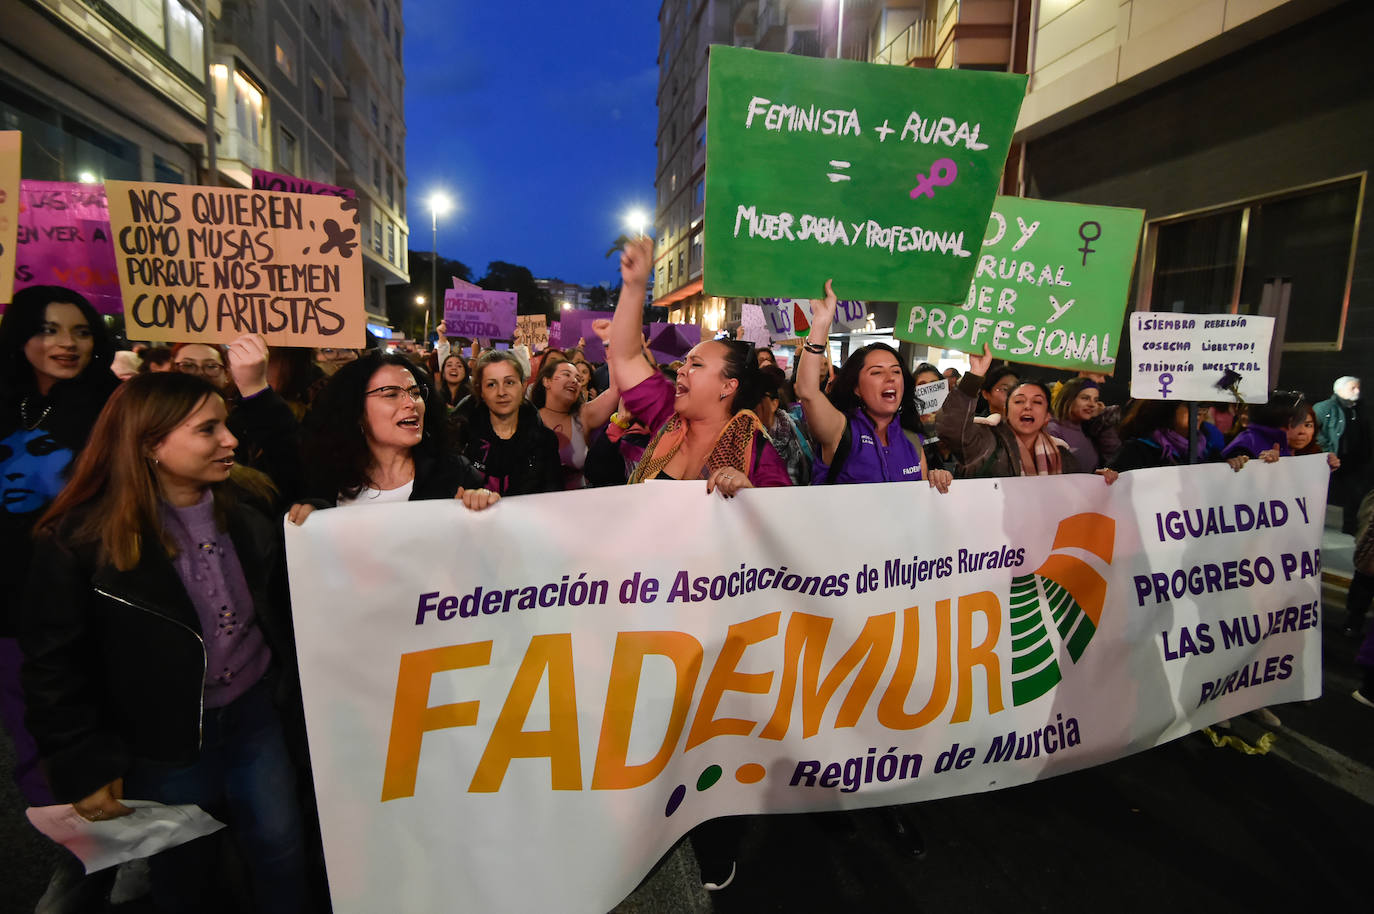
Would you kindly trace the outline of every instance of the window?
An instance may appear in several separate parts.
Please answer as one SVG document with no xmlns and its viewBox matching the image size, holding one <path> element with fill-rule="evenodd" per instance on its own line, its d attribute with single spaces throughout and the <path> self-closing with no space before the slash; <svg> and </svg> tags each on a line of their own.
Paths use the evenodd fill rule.
<svg viewBox="0 0 1374 914">
<path fill-rule="evenodd" d="M 398 61 L 402 61 L 402 41 L 400 28 L 398 26 L 394 31 L 394 45 L 395 55 Z"/>
<path fill-rule="evenodd" d="M 295 54 L 288 35 L 278 22 L 275 26 L 275 39 L 274 52 L 276 67 L 294 83 L 296 79 L 294 61 Z"/>
<path fill-rule="evenodd" d="M 374 218 L 373 223 L 373 248 L 376 253 L 381 254 L 383 250 L 382 225 L 380 218 Z"/>
<path fill-rule="evenodd" d="M 167 6 L 167 49 L 169 56 L 189 72 L 199 76 L 203 71 L 204 64 L 203 53 L 203 33 L 202 24 L 197 15 L 175 0 L 171 0 Z"/>
<path fill-rule="evenodd" d="M 374 128 L 375 129 L 379 128 L 379 113 L 378 106 L 374 100 L 370 104 L 371 121 Z"/>
<path fill-rule="evenodd" d="M 254 146 L 258 146 L 260 142 L 259 130 L 263 120 L 263 96 L 260 90 L 236 69 L 233 75 L 235 91 L 235 122 L 238 133 Z"/>
<path fill-rule="evenodd" d="M 126 20 L 150 38 L 160 47 L 165 46 L 165 27 L 164 12 L 162 0 L 110 0 L 109 5 Z"/>
<path fill-rule="evenodd" d="M 382 16 L 383 28 L 382 30 L 384 35 L 392 30 L 390 22 L 391 18 L 391 14 L 389 4 L 384 3 L 382 6 Z"/>
<path fill-rule="evenodd" d="M 391 124 L 388 120 L 384 127 L 384 145 L 389 152 L 391 146 L 392 132 Z"/>
<path fill-rule="evenodd" d="M 389 262 L 395 262 L 396 257 L 395 234 L 395 227 L 392 223 L 388 222 L 386 229 L 387 249 L 387 258 Z"/>
<path fill-rule="evenodd" d="M 315 3 L 310 3 L 307 7 L 307 26 L 310 34 L 316 36 L 323 34 L 323 20 Z"/>
<path fill-rule="evenodd" d="M 385 187 L 387 203 L 388 207 L 394 207 L 395 200 L 394 195 L 394 173 L 392 167 L 386 166 L 386 182 Z"/>
<path fill-rule="evenodd" d="M 1361 174 L 1196 213 L 1153 221 L 1147 226 L 1145 261 L 1154 268 L 1142 273 L 1140 297 L 1143 309 L 1158 311 L 1280 315 L 1272 295 L 1282 281 L 1289 284 L 1288 320 L 1275 329 L 1282 332 L 1284 350 L 1336 350 L 1342 346 L 1354 261 L 1355 230 L 1367 176 Z"/>
<path fill-rule="evenodd" d="M 704 180 L 696 183 L 694 190 L 694 202 L 695 206 L 699 207 L 704 205 Z"/>
<path fill-rule="evenodd" d="M 324 83 L 321 78 L 317 75 L 312 74 L 312 84 L 311 89 L 312 103 L 316 114 L 322 116 L 325 114 L 326 106 L 326 88 Z"/>
<path fill-rule="evenodd" d="M 381 168 L 380 159 L 374 155 L 373 162 L 373 186 L 377 188 L 381 188 Z"/>
<path fill-rule="evenodd" d="M 278 128 L 278 138 L 276 162 L 277 170 L 289 174 L 295 174 L 297 169 L 298 144 L 295 136 L 279 123 Z"/>
</svg>

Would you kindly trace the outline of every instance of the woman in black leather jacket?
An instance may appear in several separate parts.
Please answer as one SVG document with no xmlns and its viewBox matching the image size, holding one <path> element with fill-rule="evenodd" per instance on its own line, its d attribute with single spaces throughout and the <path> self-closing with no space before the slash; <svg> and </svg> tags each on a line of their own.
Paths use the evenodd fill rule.
<svg viewBox="0 0 1374 914">
<path fill-rule="evenodd" d="M 226 428 L 226 404 L 212 384 L 191 374 L 163 373 L 138 376 L 119 388 L 97 421 L 68 484 L 37 524 L 34 561 L 24 602 L 21 630 L 28 719 L 54 793 L 90 821 L 127 815 L 122 796 L 200 806 L 227 823 L 252 880 L 256 911 L 308 911 L 300 808 L 276 695 L 294 693 L 293 650 L 278 529 L 253 509 L 236 477 L 255 474 L 234 467 L 235 436 Z M 164 911 L 209 911 L 215 896 L 216 840 L 212 835 L 165 851 L 150 859 L 154 899 Z"/>
</svg>

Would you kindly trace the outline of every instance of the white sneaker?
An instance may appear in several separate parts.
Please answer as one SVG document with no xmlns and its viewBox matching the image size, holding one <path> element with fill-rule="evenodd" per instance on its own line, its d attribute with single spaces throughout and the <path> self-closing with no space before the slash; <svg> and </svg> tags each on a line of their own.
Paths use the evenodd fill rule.
<svg viewBox="0 0 1374 914">
<path fill-rule="evenodd" d="M 731 885 L 736 874 L 736 863 L 732 860 L 730 873 L 724 881 L 718 884 L 711 882 L 703 882 L 703 887 L 706 891 L 710 892 L 723 890 Z"/>
</svg>

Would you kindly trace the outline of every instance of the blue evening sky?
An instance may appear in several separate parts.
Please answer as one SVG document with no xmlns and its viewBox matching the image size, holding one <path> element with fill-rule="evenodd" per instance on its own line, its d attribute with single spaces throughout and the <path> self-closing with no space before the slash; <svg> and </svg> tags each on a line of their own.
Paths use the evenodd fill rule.
<svg viewBox="0 0 1374 914">
<path fill-rule="evenodd" d="M 618 260 L 604 256 L 628 209 L 638 205 L 652 217 L 654 194 L 658 23 L 658 3 L 632 0 L 405 0 L 405 66 L 407 210 L 412 250 L 431 250 L 431 221 L 426 199 L 433 189 L 442 189 L 458 202 L 457 209 L 439 221 L 439 255 L 464 261 L 479 279 L 493 259 L 527 266 L 536 275 L 591 285 L 618 278 Z"/>
</svg>

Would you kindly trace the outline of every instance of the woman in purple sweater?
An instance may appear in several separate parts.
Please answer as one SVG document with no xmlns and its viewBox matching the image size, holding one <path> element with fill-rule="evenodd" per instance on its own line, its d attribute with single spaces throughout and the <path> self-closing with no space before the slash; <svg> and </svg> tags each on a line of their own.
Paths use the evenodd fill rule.
<svg viewBox="0 0 1374 914">
<path fill-rule="evenodd" d="M 135 376 L 117 391 L 97 420 L 70 480 L 35 528 L 36 545 L 20 629 L 28 719 L 55 796 L 90 821 L 129 815 L 122 797 L 199 806 L 227 823 L 250 877 L 256 911 L 308 911 L 303 827 L 282 719 L 295 708 L 293 655 L 278 524 L 249 506 L 266 492 L 266 478 L 234 466 L 235 437 L 226 427 L 227 408 L 218 390 L 195 374 L 165 373 Z M 223 888 L 216 886 L 217 835 L 161 852 L 150 860 L 154 901 L 165 911 L 210 911 Z"/>
</svg>

